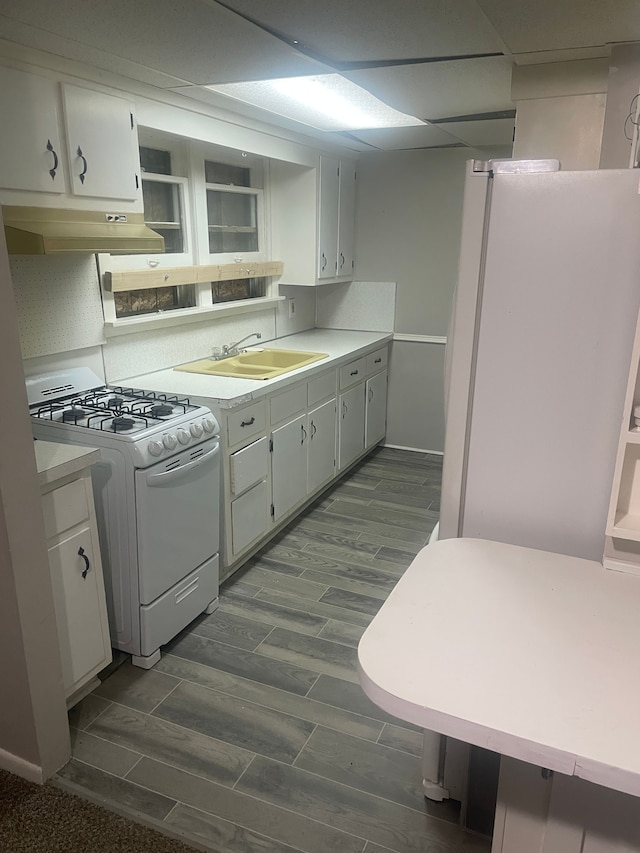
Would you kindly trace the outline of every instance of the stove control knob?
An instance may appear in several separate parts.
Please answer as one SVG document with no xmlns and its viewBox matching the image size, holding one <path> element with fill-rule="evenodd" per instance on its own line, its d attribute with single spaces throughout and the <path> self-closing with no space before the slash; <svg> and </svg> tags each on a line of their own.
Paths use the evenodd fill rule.
<svg viewBox="0 0 640 853">
<path fill-rule="evenodd" d="M 162 442 L 156 440 L 152 440 L 148 445 L 148 450 L 151 455 L 156 457 L 160 456 L 163 452 L 164 448 Z"/>
<path fill-rule="evenodd" d="M 174 434 L 168 434 L 163 437 L 163 443 L 165 448 L 170 451 L 174 449 L 177 445 L 177 440 Z"/>
<path fill-rule="evenodd" d="M 198 423 L 194 423 L 190 425 L 190 430 L 191 434 L 194 438 L 198 438 L 202 436 L 203 432 L 203 426 Z"/>
<path fill-rule="evenodd" d="M 183 446 L 189 443 L 191 438 L 189 432 L 182 428 L 177 430 L 177 436 L 178 440 Z"/>
<path fill-rule="evenodd" d="M 207 433 L 212 433 L 215 428 L 215 423 L 212 418 L 207 417 L 203 419 L 202 425 L 204 429 Z"/>
</svg>

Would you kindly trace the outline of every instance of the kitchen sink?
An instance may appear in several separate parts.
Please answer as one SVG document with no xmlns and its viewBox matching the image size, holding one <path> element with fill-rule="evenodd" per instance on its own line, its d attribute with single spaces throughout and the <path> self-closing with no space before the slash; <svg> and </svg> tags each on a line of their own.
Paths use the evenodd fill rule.
<svg viewBox="0 0 640 853">
<path fill-rule="evenodd" d="M 212 358 L 208 358 L 178 366 L 174 370 L 208 375 L 263 380 L 270 379 L 328 357 L 325 353 L 266 348 L 258 350 L 248 350 L 237 355 L 217 360 Z"/>
</svg>

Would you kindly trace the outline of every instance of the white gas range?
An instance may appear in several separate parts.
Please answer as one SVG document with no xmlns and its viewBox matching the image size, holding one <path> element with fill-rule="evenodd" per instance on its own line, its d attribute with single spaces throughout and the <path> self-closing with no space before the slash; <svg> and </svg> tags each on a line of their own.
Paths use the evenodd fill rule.
<svg viewBox="0 0 640 853">
<path fill-rule="evenodd" d="M 160 659 L 160 648 L 202 612 L 212 612 L 217 604 L 220 494 L 219 426 L 211 411 L 182 397 L 117 386 L 105 386 L 89 368 L 69 368 L 26 378 L 34 438 L 100 448 L 102 460 L 91 468 L 106 588 L 112 645 L 131 654 L 134 664 L 148 669 Z"/>
</svg>

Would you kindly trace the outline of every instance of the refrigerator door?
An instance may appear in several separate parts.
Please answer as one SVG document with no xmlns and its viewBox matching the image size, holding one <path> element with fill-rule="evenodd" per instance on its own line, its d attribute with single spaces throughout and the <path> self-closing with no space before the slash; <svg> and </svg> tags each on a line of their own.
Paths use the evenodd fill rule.
<svg viewBox="0 0 640 853">
<path fill-rule="evenodd" d="M 464 231 L 456 309 L 455 327 L 451 363 L 440 537 L 471 535 L 600 561 L 603 551 L 605 526 L 627 374 L 640 298 L 640 201 L 637 172 L 630 169 L 538 174 L 498 174 L 487 180 L 483 239 L 478 253 L 477 227 L 470 247 Z M 465 268 L 479 271 L 473 288 L 473 273 L 464 278 Z M 471 175 L 466 183 L 485 180 Z"/>
</svg>

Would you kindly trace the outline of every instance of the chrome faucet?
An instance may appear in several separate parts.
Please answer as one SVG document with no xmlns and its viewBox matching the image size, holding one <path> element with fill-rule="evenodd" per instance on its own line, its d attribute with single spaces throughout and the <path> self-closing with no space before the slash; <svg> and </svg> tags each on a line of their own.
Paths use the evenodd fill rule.
<svg viewBox="0 0 640 853">
<path fill-rule="evenodd" d="M 255 337 L 260 340 L 262 336 L 259 332 L 257 333 L 251 333 L 238 341 L 233 343 L 223 345 L 222 350 L 222 358 L 239 354 L 239 346 L 252 337 Z"/>
</svg>

